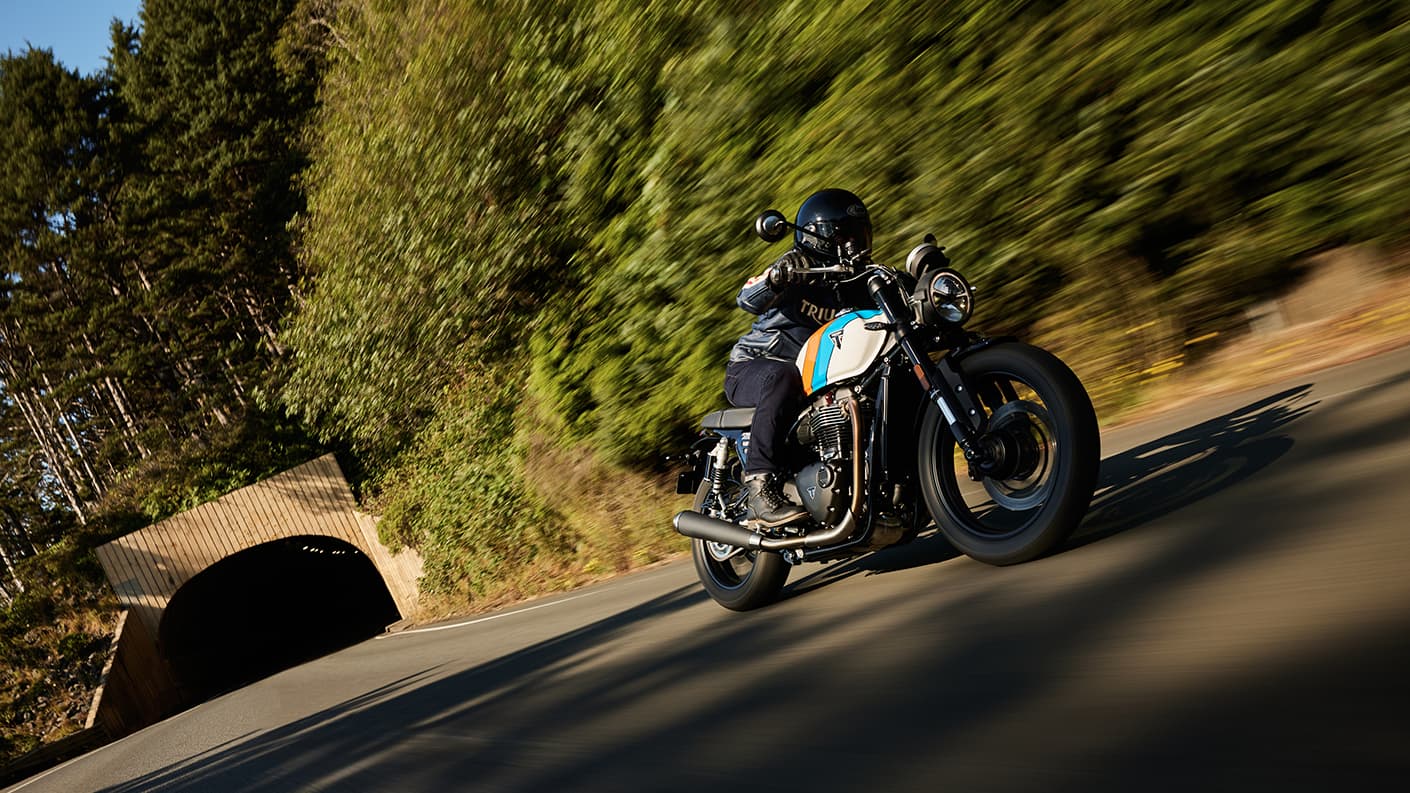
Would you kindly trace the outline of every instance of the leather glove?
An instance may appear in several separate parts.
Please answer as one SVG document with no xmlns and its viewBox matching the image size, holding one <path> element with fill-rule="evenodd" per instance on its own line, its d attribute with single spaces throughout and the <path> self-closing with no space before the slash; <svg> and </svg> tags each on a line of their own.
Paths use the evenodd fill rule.
<svg viewBox="0 0 1410 793">
<path fill-rule="evenodd" d="M 806 282 L 808 274 L 798 270 L 808 268 L 810 264 L 806 256 L 800 251 L 796 249 L 791 249 L 776 260 L 767 271 L 767 279 L 770 286 L 777 291 L 788 287 Z"/>
</svg>

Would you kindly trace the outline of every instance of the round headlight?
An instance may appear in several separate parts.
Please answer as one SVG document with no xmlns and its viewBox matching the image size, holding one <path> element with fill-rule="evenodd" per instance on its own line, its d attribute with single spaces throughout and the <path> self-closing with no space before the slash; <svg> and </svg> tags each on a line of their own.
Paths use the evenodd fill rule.
<svg viewBox="0 0 1410 793">
<path fill-rule="evenodd" d="M 962 324 L 971 316 L 973 309 L 973 289 L 959 273 L 949 269 L 942 269 L 932 276 L 927 291 L 931 304 L 939 318 L 943 321 L 955 324 Z"/>
</svg>

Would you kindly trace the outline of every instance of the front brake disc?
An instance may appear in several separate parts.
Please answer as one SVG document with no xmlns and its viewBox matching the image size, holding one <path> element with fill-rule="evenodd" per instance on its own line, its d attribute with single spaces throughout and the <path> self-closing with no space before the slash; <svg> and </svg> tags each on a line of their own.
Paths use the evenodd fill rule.
<svg viewBox="0 0 1410 793">
<path fill-rule="evenodd" d="M 1003 479 L 985 477 L 982 481 L 985 490 L 998 506 L 1013 511 L 1023 511 L 1041 505 L 1049 495 L 1054 481 L 1050 475 L 1056 440 L 1051 429 L 1052 421 L 1049 413 L 1041 404 L 1026 400 L 1017 400 L 1004 403 L 990 418 L 991 434 L 1006 433 L 1013 444 L 1004 444 L 1021 456 L 1011 467 L 1013 476 Z"/>
</svg>

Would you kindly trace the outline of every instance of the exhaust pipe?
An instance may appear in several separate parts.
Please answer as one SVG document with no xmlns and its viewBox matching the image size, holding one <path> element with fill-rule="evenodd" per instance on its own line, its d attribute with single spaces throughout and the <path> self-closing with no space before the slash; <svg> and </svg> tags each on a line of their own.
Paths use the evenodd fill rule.
<svg viewBox="0 0 1410 793">
<path fill-rule="evenodd" d="M 677 532 L 688 537 L 739 547 L 775 551 L 828 545 L 850 536 L 856 524 L 853 514 L 849 511 L 836 526 L 822 531 L 811 532 L 802 536 L 778 537 L 768 537 L 739 525 L 714 518 L 692 510 L 686 510 L 677 514 L 672 522 Z"/>
<path fill-rule="evenodd" d="M 677 532 L 688 537 L 740 547 L 751 548 L 761 548 L 765 537 L 739 525 L 708 516 L 692 510 L 684 510 L 674 517 L 673 524 Z"/>
</svg>

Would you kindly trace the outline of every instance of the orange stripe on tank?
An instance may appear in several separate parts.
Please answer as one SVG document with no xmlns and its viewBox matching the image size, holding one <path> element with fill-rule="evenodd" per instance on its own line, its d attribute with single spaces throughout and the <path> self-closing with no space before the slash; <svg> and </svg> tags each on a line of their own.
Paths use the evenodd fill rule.
<svg viewBox="0 0 1410 793">
<path fill-rule="evenodd" d="M 811 395 L 814 373 L 818 350 L 823 336 L 821 328 L 809 338 L 805 348 L 804 366 L 802 373 L 802 382 L 805 394 Z"/>
</svg>

